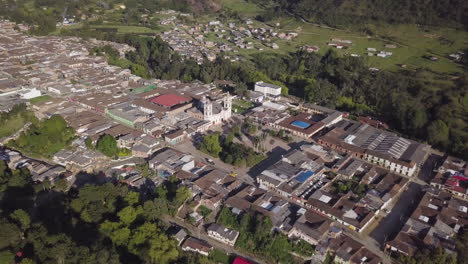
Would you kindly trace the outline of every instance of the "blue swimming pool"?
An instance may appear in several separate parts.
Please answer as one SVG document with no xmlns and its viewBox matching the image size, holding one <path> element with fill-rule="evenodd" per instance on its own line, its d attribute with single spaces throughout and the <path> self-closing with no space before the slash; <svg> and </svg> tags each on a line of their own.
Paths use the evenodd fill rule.
<svg viewBox="0 0 468 264">
<path fill-rule="evenodd" d="M 309 127 L 310 126 L 312 125 L 310 123 L 302 122 L 304 121 L 295 120 L 297 121 L 293 121 L 291 124 L 291 125 L 299 127 L 303 129 L 305 129 Z"/>
<path fill-rule="evenodd" d="M 306 181 L 308 179 L 313 175 L 314 175 L 314 172 L 310 171 L 306 171 L 299 174 L 299 175 L 295 177 L 295 181 L 296 180 L 302 183 Z"/>
</svg>

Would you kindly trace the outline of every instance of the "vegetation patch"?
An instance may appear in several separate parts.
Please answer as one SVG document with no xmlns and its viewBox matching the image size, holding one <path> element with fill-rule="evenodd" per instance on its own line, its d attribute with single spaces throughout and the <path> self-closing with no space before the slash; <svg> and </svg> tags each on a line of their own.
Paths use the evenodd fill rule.
<svg viewBox="0 0 468 264">
<path fill-rule="evenodd" d="M 2 124 L 0 127 L 0 138 L 10 136 L 22 128 L 29 122 L 33 123 L 37 123 L 38 121 L 33 112 L 28 110 L 26 104 L 19 104 L 14 106 L 9 112 L 4 112 L 0 113 L 0 123 Z"/>
<path fill-rule="evenodd" d="M 54 115 L 47 119 L 39 122 L 30 126 L 27 131 L 22 132 L 18 138 L 14 140 L 10 140 L 7 144 L 8 146 L 35 157 L 43 157 L 50 158 L 58 151 L 68 146 L 75 138 L 75 132 L 73 128 L 69 127 L 64 119 L 59 115 Z"/>
<path fill-rule="evenodd" d="M 49 95 L 41 95 L 43 96 L 36 97 L 29 100 L 31 104 L 36 104 L 48 101 L 53 98 Z"/>
</svg>

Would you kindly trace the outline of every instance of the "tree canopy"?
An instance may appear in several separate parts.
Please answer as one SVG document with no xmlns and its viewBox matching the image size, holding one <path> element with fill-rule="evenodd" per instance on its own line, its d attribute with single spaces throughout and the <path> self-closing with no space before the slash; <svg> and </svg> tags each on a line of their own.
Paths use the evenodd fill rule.
<svg viewBox="0 0 468 264">
<path fill-rule="evenodd" d="M 7 263 L 12 262 L 17 252 L 22 252 L 21 263 L 108 263 L 112 264 L 125 263 L 179 263 L 179 253 L 176 242 L 166 235 L 165 225 L 162 225 L 159 219 L 167 210 L 153 216 L 149 204 L 158 205 L 158 200 L 152 201 L 152 197 L 140 197 L 139 193 L 129 190 L 128 187 L 109 183 L 102 185 L 86 185 L 80 189 L 72 189 L 67 192 L 57 192 L 52 189 L 44 189 L 32 183 L 30 174 L 23 170 L 9 170 L 4 161 L 0 161 L 0 230 L 0 261 Z M 175 181 L 168 189 L 166 194 L 174 199 L 175 207 L 191 195 L 184 189 L 179 190 Z M 170 204 L 166 197 L 159 197 L 155 198 Z"/>
<path fill-rule="evenodd" d="M 69 145 L 75 137 L 75 130 L 68 126 L 67 122 L 59 115 L 53 115 L 49 118 L 41 121 L 37 124 L 33 124 L 25 131 L 23 131 L 17 139 L 9 141 L 8 145 L 14 148 L 34 156 L 42 156 L 50 158 L 55 153 Z"/>
</svg>

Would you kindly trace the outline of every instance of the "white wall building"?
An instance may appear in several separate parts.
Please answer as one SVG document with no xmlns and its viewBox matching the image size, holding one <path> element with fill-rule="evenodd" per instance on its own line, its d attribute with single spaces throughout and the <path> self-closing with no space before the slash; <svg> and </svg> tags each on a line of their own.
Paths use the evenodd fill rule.
<svg viewBox="0 0 468 264">
<path fill-rule="evenodd" d="M 203 120 L 211 121 L 213 125 L 214 124 L 218 124 L 222 122 L 231 118 L 232 112 L 232 98 L 229 94 L 225 94 L 222 104 L 218 102 L 214 102 L 205 97 L 200 101 L 200 109 L 203 113 Z"/>
<path fill-rule="evenodd" d="M 229 245 L 233 247 L 239 235 L 238 231 L 223 227 L 219 225 L 214 223 L 209 226 L 207 230 L 209 236 L 219 241 Z"/>
<path fill-rule="evenodd" d="M 260 82 L 256 82 L 255 85 L 254 90 L 258 92 L 262 93 L 266 96 L 272 99 L 279 99 L 279 98 L 281 95 L 281 90 L 282 90 L 281 86 L 279 86 L 263 82 L 264 81 L 258 81 Z"/>
<path fill-rule="evenodd" d="M 19 91 L 19 93 L 22 99 L 30 99 L 41 96 L 41 91 L 35 88 L 27 89 L 28 88 L 23 88 L 23 89 Z"/>
</svg>

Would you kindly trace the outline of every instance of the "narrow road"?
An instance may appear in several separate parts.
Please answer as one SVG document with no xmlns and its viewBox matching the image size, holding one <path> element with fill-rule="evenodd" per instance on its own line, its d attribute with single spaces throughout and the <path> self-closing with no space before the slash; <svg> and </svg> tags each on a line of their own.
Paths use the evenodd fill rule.
<svg viewBox="0 0 468 264">
<path fill-rule="evenodd" d="M 422 195 L 422 190 L 423 186 L 414 182 L 410 182 L 407 190 L 404 191 L 397 202 L 394 206 L 391 211 L 379 224 L 369 235 L 371 237 L 375 240 L 382 245 L 386 242 L 392 239 L 401 229 L 404 225 L 407 219 L 412 213 L 419 202 Z"/>
</svg>

